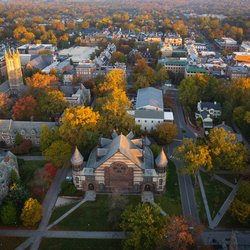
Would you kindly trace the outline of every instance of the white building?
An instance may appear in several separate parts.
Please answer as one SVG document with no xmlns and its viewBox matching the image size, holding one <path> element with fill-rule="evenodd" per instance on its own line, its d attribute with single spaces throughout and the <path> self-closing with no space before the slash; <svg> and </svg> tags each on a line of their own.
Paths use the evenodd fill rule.
<svg viewBox="0 0 250 250">
<path fill-rule="evenodd" d="M 198 111 L 195 115 L 196 119 L 201 119 L 203 124 L 203 128 L 208 129 L 213 128 L 213 119 L 221 116 L 221 107 L 220 103 L 214 102 L 203 102 L 201 101 L 197 103 L 197 111 Z"/>
<path fill-rule="evenodd" d="M 140 125 L 141 129 L 144 130 L 151 131 L 149 130 L 155 129 L 156 125 L 161 123 L 164 122 L 173 123 L 174 121 L 173 113 L 170 111 L 164 112 L 163 99 L 163 95 L 162 90 L 160 90 L 150 87 L 147 88 L 139 89 L 137 95 L 136 106 L 135 110 L 128 112 L 135 117 L 135 120 L 136 124 Z"/>
<path fill-rule="evenodd" d="M 250 41 L 243 41 L 240 47 L 240 52 L 250 52 Z"/>
<path fill-rule="evenodd" d="M 87 60 L 90 59 L 90 55 L 97 49 L 97 47 L 93 47 L 75 46 L 77 47 L 73 47 L 66 49 L 62 50 L 58 52 L 59 56 L 68 57 L 71 59 L 74 64 L 76 64 Z"/>
</svg>

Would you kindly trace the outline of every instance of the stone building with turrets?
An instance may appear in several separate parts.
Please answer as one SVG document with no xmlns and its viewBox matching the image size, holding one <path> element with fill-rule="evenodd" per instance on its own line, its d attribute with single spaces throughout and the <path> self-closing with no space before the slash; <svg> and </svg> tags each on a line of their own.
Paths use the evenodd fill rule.
<svg viewBox="0 0 250 250">
<path fill-rule="evenodd" d="M 73 181 L 77 189 L 85 191 L 90 190 L 94 190 L 98 192 L 138 193 L 144 191 L 163 192 L 166 182 L 166 170 L 168 163 L 168 161 L 163 149 L 161 151 L 155 160 L 149 145 L 150 143 L 148 138 L 133 139 L 132 133 L 130 133 L 126 136 L 113 133 L 112 135 L 112 139 L 104 138 L 100 138 L 99 143 L 92 151 L 87 162 L 84 162 L 84 158 L 76 147 L 71 160 Z"/>
<path fill-rule="evenodd" d="M 9 50 L 8 52 L 5 51 L 6 68 L 7 68 L 8 79 L 9 85 L 11 92 L 16 92 L 18 91 L 20 87 L 24 85 L 23 80 L 21 65 L 20 56 L 18 50 L 14 51 Z"/>
</svg>

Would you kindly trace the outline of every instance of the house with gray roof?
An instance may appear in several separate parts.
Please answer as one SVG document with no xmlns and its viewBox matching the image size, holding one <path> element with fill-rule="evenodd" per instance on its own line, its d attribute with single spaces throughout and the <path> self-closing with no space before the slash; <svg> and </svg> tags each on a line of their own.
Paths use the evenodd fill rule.
<svg viewBox="0 0 250 250">
<path fill-rule="evenodd" d="M 166 181 L 166 169 L 168 162 L 164 150 L 162 150 L 159 156 L 155 159 L 149 146 L 150 142 L 148 138 L 133 139 L 133 134 L 129 133 L 127 136 L 116 133 L 112 134 L 112 139 L 106 138 L 100 138 L 99 143 L 92 151 L 86 163 L 76 146 L 76 148 L 71 160 L 73 181 L 77 189 L 86 191 L 89 190 L 95 190 L 99 192 L 138 193 L 144 191 L 149 191 L 162 192 L 164 189 Z"/>
<path fill-rule="evenodd" d="M 195 113 L 196 120 L 197 119 L 201 119 L 203 124 L 203 128 L 208 129 L 213 128 L 213 122 L 214 118 L 219 118 L 221 115 L 221 104 L 217 102 L 203 102 L 201 101 L 197 103 L 197 111 L 199 112 Z"/>
</svg>

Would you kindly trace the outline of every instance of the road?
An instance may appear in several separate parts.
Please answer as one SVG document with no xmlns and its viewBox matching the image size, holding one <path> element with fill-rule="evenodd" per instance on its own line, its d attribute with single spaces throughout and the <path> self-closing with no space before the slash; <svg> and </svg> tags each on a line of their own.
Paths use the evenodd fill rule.
<svg viewBox="0 0 250 250">
<path fill-rule="evenodd" d="M 186 175 L 178 173 L 178 179 L 180 190 L 181 199 L 183 214 L 188 221 L 190 221 L 190 227 L 200 223 L 199 215 L 195 198 L 192 182 L 190 175 Z M 194 138 L 196 137 L 194 133 L 186 124 L 183 112 L 182 107 L 179 100 L 177 90 L 167 90 L 170 94 L 175 107 L 173 108 L 174 116 L 175 121 L 178 128 L 178 133 L 176 139 L 173 143 L 168 146 L 167 147 L 168 156 L 172 156 L 175 148 L 182 144 L 182 139 L 185 137 Z M 183 163 L 179 160 L 173 159 L 173 161 L 177 168 L 177 170 L 183 167 Z"/>
</svg>

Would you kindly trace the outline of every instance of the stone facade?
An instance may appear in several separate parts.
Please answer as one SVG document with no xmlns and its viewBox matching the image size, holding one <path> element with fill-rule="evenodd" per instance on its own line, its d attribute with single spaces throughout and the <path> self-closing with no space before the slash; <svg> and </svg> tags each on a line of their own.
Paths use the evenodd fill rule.
<svg viewBox="0 0 250 250">
<path fill-rule="evenodd" d="M 2 201 L 8 193 L 9 188 L 8 187 L 9 184 L 11 171 L 13 171 L 14 170 L 17 174 L 19 177 L 17 158 L 16 160 L 16 156 L 9 151 L 9 152 L 0 151 L 0 203 L 1 205 Z"/>
<path fill-rule="evenodd" d="M 101 138 L 99 144 L 91 153 L 87 162 L 84 162 L 83 158 L 77 148 L 74 153 L 71 160 L 73 181 L 77 189 L 86 191 L 89 190 L 94 190 L 98 192 L 133 193 L 138 193 L 145 190 L 147 191 L 162 192 L 164 189 L 166 181 L 166 175 L 167 159 L 163 150 L 161 153 L 161 158 L 155 161 L 151 150 L 145 142 L 145 139 L 130 139 L 128 136 L 120 135 L 112 139 Z"/>
<path fill-rule="evenodd" d="M 14 91 L 14 92 L 20 88 L 23 84 L 22 72 L 21 65 L 20 56 L 18 50 L 15 53 L 14 49 L 13 51 L 5 52 L 5 56 L 7 72 L 8 76 L 9 84 L 10 89 Z"/>
<path fill-rule="evenodd" d="M 12 146 L 13 145 L 15 141 L 15 137 L 17 133 L 21 134 L 24 139 L 28 139 L 32 141 L 33 145 L 39 145 L 39 142 L 41 131 L 42 126 L 46 125 L 50 128 L 56 127 L 56 123 L 54 122 L 43 122 L 23 121 L 4 120 L 0 120 L 0 141 L 4 141 L 8 146 Z"/>
</svg>

